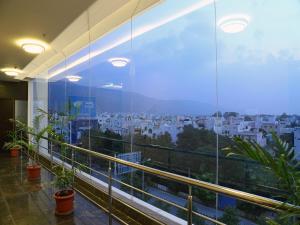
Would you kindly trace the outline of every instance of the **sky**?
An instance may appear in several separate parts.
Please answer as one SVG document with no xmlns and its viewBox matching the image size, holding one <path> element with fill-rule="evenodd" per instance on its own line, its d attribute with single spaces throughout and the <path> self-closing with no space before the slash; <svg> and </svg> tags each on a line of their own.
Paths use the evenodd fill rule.
<svg viewBox="0 0 300 225">
<path fill-rule="evenodd" d="M 187 100 L 196 101 L 218 107 L 224 111 L 235 111 L 248 114 L 257 114 L 261 113 L 278 114 L 285 112 L 292 114 L 300 114 L 300 92 L 299 88 L 300 80 L 300 31 L 298 21 L 300 21 L 300 0 L 216 0 L 216 12 L 212 0 L 167 0 L 162 3 L 135 17 L 130 21 L 97 41 L 60 64 L 50 69 L 49 73 L 91 52 L 98 51 L 104 47 L 120 41 L 129 36 L 129 40 L 71 69 L 51 79 L 52 82 L 62 79 L 67 75 L 74 74 L 82 77 L 78 84 L 87 86 L 113 88 L 119 91 L 135 92 L 153 98 L 168 100 Z M 219 27 L 215 27 L 215 21 L 225 16 L 234 14 L 247 14 L 250 18 L 250 22 L 244 31 L 234 34 L 224 33 Z M 126 57 L 131 61 L 126 67 L 118 68 L 111 65 L 107 60 L 112 57 Z M 142 29 L 149 30 L 141 34 Z M 130 35 L 137 36 L 130 40 Z"/>
</svg>

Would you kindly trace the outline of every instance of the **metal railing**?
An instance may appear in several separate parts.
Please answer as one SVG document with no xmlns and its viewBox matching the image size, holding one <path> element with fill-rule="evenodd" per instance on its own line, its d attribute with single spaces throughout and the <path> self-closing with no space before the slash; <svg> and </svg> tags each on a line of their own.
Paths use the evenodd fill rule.
<svg viewBox="0 0 300 225">
<path fill-rule="evenodd" d="M 172 173 L 168 172 L 145 166 L 140 164 L 134 163 L 117 158 L 70 144 L 66 143 L 62 143 L 53 139 L 44 137 L 42 138 L 50 142 L 50 150 L 46 148 L 50 155 L 51 165 L 55 162 L 55 154 L 62 158 L 62 161 L 69 161 L 72 169 L 79 164 L 85 168 L 107 178 L 108 180 L 108 188 L 107 192 L 109 197 L 109 205 L 108 209 L 109 219 L 109 224 L 112 224 L 112 217 L 116 218 L 112 213 L 112 203 L 113 197 L 112 186 L 113 182 L 116 182 L 138 192 L 163 202 L 179 209 L 184 210 L 187 214 L 187 224 L 192 225 L 193 216 L 197 216 L 203 219 L 219 225 L 226 225 L 218 220 L 194 211 L 193 210 L 193 202 L 192 189 L 196 187 L 208 190 L 219 194 L 223 194 L 249 203 L 257 205 L 270 210 L 278 212 L 293 209 L 295 206 L 275 200 L 257 195 L 210 183 Z M 160 177 L 187 185 L 189 189 L 187 199 L 187 207 L 184 207 L 173 202 L 169 201 L 140 189 L 114 178 L 112 168 L 112 163 L 121 164 L 152 175 Z M 91 163 L 87 166 L 83 165 L 79 162 L 76 162 L 75 156 L 75 152 L 84 153 L 90 158 L 93 157 L 104 160 L 108 162 L 108 169 L 107 174 L 93 169 Z M 53 145 L 64 146 L 71 150 L 71 159 L 66 156 L 53 151 Z"/>
</svg>

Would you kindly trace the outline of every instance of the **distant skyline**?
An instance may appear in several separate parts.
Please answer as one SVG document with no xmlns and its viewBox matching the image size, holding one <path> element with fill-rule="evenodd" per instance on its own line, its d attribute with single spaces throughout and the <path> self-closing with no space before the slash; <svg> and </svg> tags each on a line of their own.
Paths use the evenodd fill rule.
<svg viewBox="0 0 300 225">
<path fill-rule="evenodd" d="M 298 28 L 298 21 L 300 21 L 300 1 L 292 0 L 288 2 L 266 0 L 262 1 L 256 0 L 240 1 L 236 0 L 219 0 L 217 4 L 217 18 L 232 13 L 246 13 L 252 18 L 245 31 L 235 34 L 226 34 L 217 28 L 218 60 L 218 77 L 215 72 L 215 53 L 214 12 L 213 5 L 209 5 L 181 18 L 175 20 L 140 36 L 132 41 L 133 50 L 129 42 L 122 45 L 93 59 L 89 65 L 83 64 L 54 79 L 59 79 L 70 73 L 79 75 L 84 78 L 78 84 L 89 86 L 100 87 L 106 84 L 122 84 L 122 91 L 137 93 L 149 97 L 164 100 L 182 100 L 195 101 L 216 107 L 218 92 L 219 108 L 223 111 L 235 111 L 243 114 L 281 114 L 285 112 L 289 114 L 300 114 L 300 93 L 299 89 L 300 79 L 300 32 Z M 166 2 L 137 17 L 133 21 L 133 27 L 152 22 L 167 13 L 174 13 L 179 8 L 171 7 L 171 0 Z M 132 63 L 122 68 L 113 67 L 107 62 L 108 58 L 117 56 L 128 57 Z M 106 43 L 123 35 L 130 32 L 130 26 L 126 24 L 98 42 Z M 200 1 L 180 1 L 183 7 Z M 98 46 L 97 42 L 91 46 Z"/>
</svg>

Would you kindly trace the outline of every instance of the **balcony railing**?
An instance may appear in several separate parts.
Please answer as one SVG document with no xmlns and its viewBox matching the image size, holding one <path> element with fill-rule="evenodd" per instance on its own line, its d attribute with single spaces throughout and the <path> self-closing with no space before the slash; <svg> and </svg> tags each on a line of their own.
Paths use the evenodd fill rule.
<svg viewBox="0 0 300 225">
<path fill-rule="evenodd" d="M 193 220 L 193 216 L 199 217 L 215 224 L 223 225 L 225 224 L 217 220 L 217 218 L 212 218 L 203 214 L 193 211 L 193 201 L 192 188 L 201 188 L 216 193 L 225 195 L 252 204 L 254 204 L 272 211 L 277 212 L 285 211 L 295 209 L 293 205 L 285 204 L 280 201 L 241 191 L 211 183 L 202 181 L 157 169 L 143 165 L 123 160 L 115 157 L 90 150 L 66 143 L 61 143 L 56 140 L 44 137 L 44 138 L 48 143 L 49 148 L 41 146 L 40 147 L 45 148 L 48 152 L 51 164 L 57 164 L 61 163 L 69 169 L 73 169 L 76 167 L 77 170 L 88 170 L 107 178 L 107 193 L 109 197 L 109 207 L 108 211 L 109 215 L 109 224 L 112 224 L 112 217 L 122 222 L 121 218 L 119 218 L 112 214 L 112 206 L 113 198 L 112 185 L 114 181 L 142 194 L 158 200 L 165 203 L 182 210 L 186 212 L 187 224 L 191 225 Z M 188 186 L 187 207 L 184 207 L 175 203 L 154 195 L 146 191 L 133 186 L 114 178 L 113 173 L 113 164 L 120 164 L 151 175 L 173 181 Z M 108 171 L 106 172 L 96 170 L 90 165 L 84 165 L 80 162 L 76 160 L 76 153 L 84 154 L 90 158 L 94 157 L 108 162 Z M 70 151 L 70 157 L 59 153 L 59 151 L 54 151 L 54 145 L 59 147 L 64 146 Z"/>
</svg>

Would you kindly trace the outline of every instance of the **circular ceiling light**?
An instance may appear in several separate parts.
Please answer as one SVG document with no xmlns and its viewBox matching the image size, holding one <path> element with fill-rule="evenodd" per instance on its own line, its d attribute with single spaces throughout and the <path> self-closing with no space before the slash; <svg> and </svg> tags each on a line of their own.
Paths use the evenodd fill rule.
<svg viewBox="0 0 300 225">
<path fill-rule="evenodd" d="M 39 54 L 43 52 L 47 49 L 49 48 L 48 44 L 39 40 L 31 39 L 21 39 L 17 41 L 17 44 L 25 51 L 32 54 Z"/>
<path fill-rule="evenodd" d="M 82 77 L 73 75 L 66 76 L 66 78 L 71 82 L 77 82 L 82 79 Z"/>
<path fill-rule="evenodd" d="M 246 29 L 250 21 L 250 17 L 248 15 L 242 14 L 233 14 L 235 15 L 230 15 L 222 17 L 217 23 L 217 26 L 221 28 L 223 32 L 228 33 L 236 33 L 241 32 Z"/>
<path fill-rule="evenodd" d="M 124 67 L 131 61 L 127 58 L 123 58 L 119 57 L 120 58 L 111 58 L 107 60 L 114 66 L 117 67 Z"/>
<path fill-rule="evenodd" d="M 37 44 L 33 44 L 27 43 L 29 44 L 23 44 L 22 46 L 23 50 L 29 53 L 34 54 L 39 54 L 45 51 L 45 48 L 42 46 Z"/>
<path fill-rule="evenodd" d="M 14 68 L 4 68 L 0 70 L 6 74 L 6 75 L 11 76 L 17 76 L 22 73 L 22 71 L 18 69 Z"/>
</svg>

